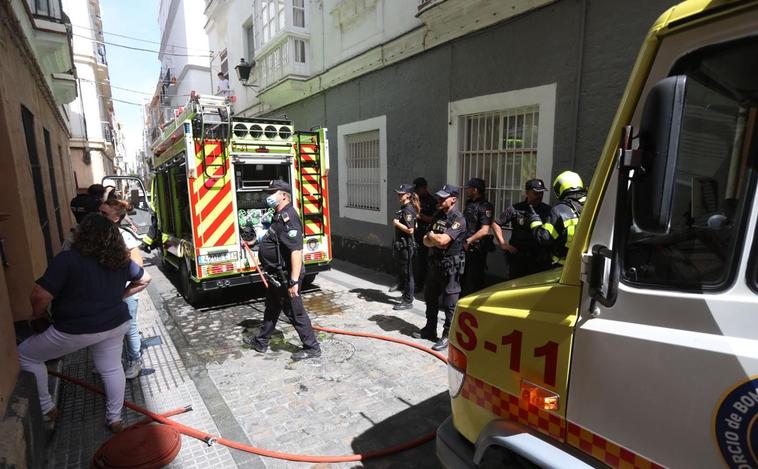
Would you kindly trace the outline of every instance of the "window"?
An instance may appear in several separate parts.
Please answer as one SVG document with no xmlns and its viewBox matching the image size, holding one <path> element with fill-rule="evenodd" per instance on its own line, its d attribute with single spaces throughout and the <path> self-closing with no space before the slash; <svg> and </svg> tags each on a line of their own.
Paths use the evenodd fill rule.
<svg viewBox="0 0 758 469">
<path fill-rule="evenodd" d="M 347 192 L 347 198 L 346 207 L 376 211 L 380 209 L 380 182 L 378 177 L 380 164 L 379 151 L 379 130 L 346 135 L 346 142 L 347 154 L 345 155 L 347 172 L 346 176 Z"/>
<path fill-rule="evenodd" d="M 535 105 L 504 110 L 473 114 L 463 116 L 463 134 L 460 143 L 459 160 L 460 176 L 459 181 L 461 185 L 473 177 L 481 177 L 487 184 L 486 197 L 495 207 L 495 213 L 501 213 L 505 208 L 521 199 L 526 181 L 537 176 L 537 147 L 539 124 L 539 107 Z"/>
<path fill-rule="evenodd" d="M 709 47 L 679 59 L 671 75 L 687 75 L 687 84 L 675 175 L 675 185 L 672 203 L 670 228 L 667 234 L 642 233 L 629 221 L 628 240 L 622 250 L 622 277 L 626 282 L 661 288 L 696 291 L 722 289 L 728 286 L 735 273 L 755 183 L 756 154 L 758 149 L 756 117 L 758 113 L 758 86 L 752 78 L 758 69 L 758 38 Z"/>
<path fill-rule="evenodd" d="M 46 201 L 42 176 L 42 172 L 37 151 L 36 142 L 34 116 L 26 107 L 21 106 L 23 124 L 28 154 L 32 175 L 32 180 L 36 202 L 39 221 L 45 244 L 45 248 L 48 262 L 52 259 L 53 255 L 52 241 L 50 231 L 49 221 L 47 213 Z"/>
<path fill-rule="evenodd" d="M 220 60 L 220 72 L 224 74 L 225 77 L 228 77 L 228 62 L 227 49 L 225 49 L 221 51 L 219 56 Z"/>
<path fill-rule="evenodd" d="M 278 32 L 283 30 L 285 26 L 285 7 L 284 0 L 260 0 L 260 8 L 261 42 L 259 46 L 261 47 L 269 42 L 275 37 Z"/>
<path fill-rule="evenodd" d="M 49 131 L 47 129 L 43 129 L 47 160 L 51 191 L 57 225 L 57 230 L 60 243 L 63 243 L 64 237 L 60 212 L 61 208 L 59 202 L 57 186 L 55 174 L 55 169 L 51 144 Z"/>
<path fill-rule="evenodd" d="M 254 30 L 252 18 L 243 26 L 245 39 L 246 61 L 249 63 L 254 63 L 255 49 L 254 34 Z"/>
<path fill-rule="evenodd" d="M 386 152 L 386 115 L 338 127 L 339 183 L 340 216 L 381 224 L 387 223 Z"/>
<path fill-rule="evenodd" d="M 305 28 L 305 0 L 292 0 L 293 10 L 293 26 L 301 28 Z"/>
<path fill-rule="evenodd" d="M 306 48 L 305 41 L 300 39 L 294 39 L 294 47 L 295 51 L 294 55 L 294 59 L 296 63 L 302 63 L 302 64 L 306 63 Z"/>
</svg>

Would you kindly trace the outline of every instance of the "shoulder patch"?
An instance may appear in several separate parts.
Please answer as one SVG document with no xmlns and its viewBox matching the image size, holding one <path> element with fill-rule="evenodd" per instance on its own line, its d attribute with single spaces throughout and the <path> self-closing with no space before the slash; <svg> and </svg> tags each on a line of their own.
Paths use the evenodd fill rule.
<svg viewBox="0 0 758 469">
<path fill-rule="evenodd" d="M 404 219 L 408 222 L 410 222 L 412 219 L 412 214 L 410 213 L 405 213 L 404 215 Z"/>
<path fill-rule="evenodd" d="M 485 210 L 485 215 L 487 218 L 491 218 L 493 213 L 493 211 L 489 209 Z"/>
<path fill-rule="evenodd" d="M 453 222 L 451 226 L 451 229 L 456 230 L 459 228 L 460 228 L 461 224 L 457 222 Z"/>
<path fill-rule="evenodd" d="M 287 232 L 288 237 L 293 238 L 297 236 L 298 232 L 297 230 L 293 229 Z"/>
</svg>

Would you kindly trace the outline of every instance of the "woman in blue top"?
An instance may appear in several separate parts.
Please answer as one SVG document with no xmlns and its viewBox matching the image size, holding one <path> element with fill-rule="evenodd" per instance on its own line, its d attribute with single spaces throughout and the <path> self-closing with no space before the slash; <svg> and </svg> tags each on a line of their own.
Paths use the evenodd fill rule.
<svg viewBox="0 0 758 469">
<path fill-rule="evenodd" d="M 44 274 L 36 283 L 30 297 L 34 319 L 46 317 L 50 305 L 52 325 L 42 333 L 30 337 L 18 346 L 20 368 L 35 374 L 42 413 L 51 419 L 57 418 L 58 411 L 48 391 L 48 378 L 45 362 L 88 346 L 103 382 L 106 395 L 106 422 L 113 432 L 122 431 L 121 414 L 125 389 L 125 376 L 121 363 L 122 341 L 129 328 L 130 314 L 123 299 L 143 290 L 149 283 L 150 277 L 143 269 L 131 260 L 117 226 L 101 215 L 91 213 L 80 224 L 75 234 L 71 250 L 60 252 L 50 263 Z"/>
</svg>

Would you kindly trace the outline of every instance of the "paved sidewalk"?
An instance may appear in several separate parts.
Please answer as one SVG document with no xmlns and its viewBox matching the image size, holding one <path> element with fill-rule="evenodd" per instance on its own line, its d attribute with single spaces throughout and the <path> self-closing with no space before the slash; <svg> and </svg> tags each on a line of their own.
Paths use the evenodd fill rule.
<svg viewBox="0 0 758 469">
<path fill-rule="evenodd" d="M 218 430 L 196 387 L 181 360 L 149 296 L 144 291 L 140 297 L 138 319 L 139 329 L 143 335 L 143 342 L 156 344 L 143 349 L 144 362 L 142 374 L 139 378 L 127 381 L 125 399 L 159 413 L 192 404 L 193 411 L 171 418 L 176 421 L 213 434 L 219 434 Z M 48 468 L 81 468 L 88 467 L 97 448 L 112 435 L 105 425 L 103 398 L 73 384 L 62 382 L 58 403 L 61 413 L 49 447 Z M 223 468 L 236 467 L 228 449 L 218 445 L 211 447 L 200 441 L 182 436 L 182 450 L 169 468 Z M 94 364 L 89 353 L 85 350 L 66 356 L 63 360 L 63 373 L 101 387 L 99 376 L 93 373 Z M 129 425 L 143 418 L 140 414 L 124 408 L 124 424 Z"/>
</svg>

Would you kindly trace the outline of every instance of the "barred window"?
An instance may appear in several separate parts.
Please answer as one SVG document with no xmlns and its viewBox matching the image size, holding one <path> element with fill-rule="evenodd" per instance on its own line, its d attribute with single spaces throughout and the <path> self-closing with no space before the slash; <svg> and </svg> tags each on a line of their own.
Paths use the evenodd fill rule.
<svg viewBox="0 0 758 469">
<path fill-rule="evenodd" d="M 375 211 L 379 211 L 381 206 L 380 197 L 380 148 L 379 141 L 380 135 L 379 130 L 375 130 L 347 135 L 345 139 L 347 152 L 346 157 L 346 172 L 347 198 L 346 207 Z"/>
<path fill-rule="evenodd" d="M 480 177 L 487 183 L 486 198 L 495 206 L 495 213 L 501 213 L 505 208 L 521 199 L 526 181 L 537 176 L 537 151 L 539 116 L 539 106 L 535 105 L 461 116 L 463 130 L 458 152 L 461 186 L 472 177 Z"/>
</svg>

